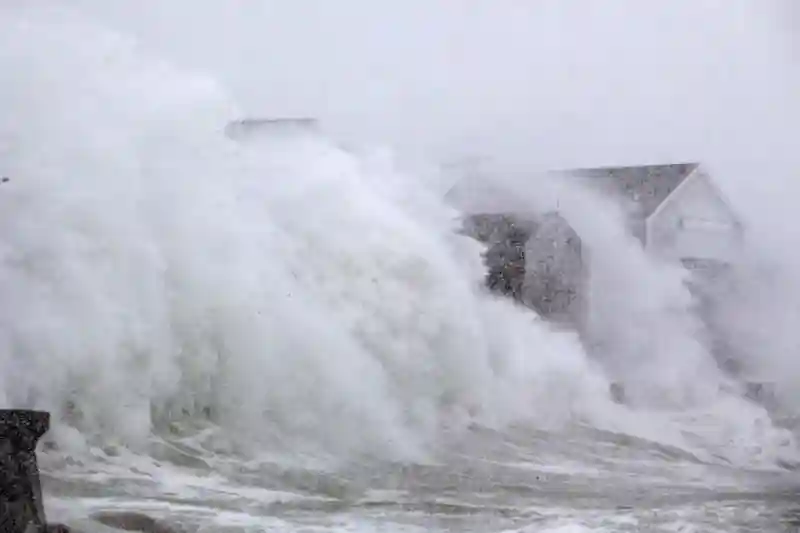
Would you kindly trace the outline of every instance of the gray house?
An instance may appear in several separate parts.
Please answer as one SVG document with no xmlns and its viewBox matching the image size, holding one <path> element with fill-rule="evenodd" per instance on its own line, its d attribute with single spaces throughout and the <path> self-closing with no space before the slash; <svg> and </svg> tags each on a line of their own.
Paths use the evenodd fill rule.
<svg viewBox="0 0 800 533">
<path fill-rule="evenodd" d="M 533 308 L 542 316 L 559 323 L 578 324 L 582 322 L 582 287 L 586 273 L 582 257 L 581 242 L 577 234 L 558 213 L 550 212 L 540 216 L 508 213 L 481 213 L 467 216 L 464 221 L 463 232 L 486 244 L 487 248 L 484 257 L 487 270 L 486 285 L 491 291 L 510 297 L 521 304 Z"/>
<path fill-rule="evenodd" d="M 629 229 L 649 253 L 664 259 L 681 261 L 689 267 L 712 262 L 727 262 L 737 255 L 743 236 L 743 225 L 722 192 L 715 184 L 706 170 L 698 163 L 680 163 L 676 164 L 583 169 L 555 172 L 576 178 L 588 187 L 619 200 L 629 208 Z"/>
<path fill-rule="evenodd" d="M 578 182 L 617 201 L 627 207 L 629 231 L 637 238 L 648 253 L 665 260 L 682 262 L 687 268 L 716 273 L 737 254 L 743 235 L 743 227 L 729 203 L 702 166 L 695 163 L 577 169 L 551 172 Z M 465 231 L 488 244 L 487 260 L 492 288 L 505 287 L 502 292 L 537 310 L 544 316 L 578 325 L 582 324 L 589 274 L 588 255 L 579 236 L 558 213 L 537 213 L 525 210 L 515 198 L 503 198 L 502 192 L 488 189 L 475 201 L 475 195 L 459 189 L 470 186 L 469 179 L 455 184 L 445 197 L 466 215 Z M 514 268 L 502 268 L 504 258 L 511 258 Z M 501 210 L 503 205 L 511 206 L 508 211 Z M 472 196 L 470 202 L 461 200 Z"/>
</svg>

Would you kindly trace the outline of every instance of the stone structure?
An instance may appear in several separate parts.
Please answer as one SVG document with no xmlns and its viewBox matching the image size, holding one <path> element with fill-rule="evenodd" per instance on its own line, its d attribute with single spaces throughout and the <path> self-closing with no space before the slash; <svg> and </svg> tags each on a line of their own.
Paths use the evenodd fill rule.
<svg viewBox="0 0 800 533">
<path fill-rule="evenodd" d="M 26 410 L 0 410 L 0 533 L 55 533 L 69 531 L 63 525 L 48 524 L 45 515 L 37 460 L 35 449 L 40 438 L 49 430 L 50 414 L 46 412 Z"/>
<path fill-rule="evenodd" d="M 44 412 L 17 410 L 2 410 L 0 414 L 0 530 L 21 533 L 26 532 L 29 524 L 40 526 L 46 525 L 35 448 L 38 441 L 49 428 L 49 414 Z"/>
</svg>

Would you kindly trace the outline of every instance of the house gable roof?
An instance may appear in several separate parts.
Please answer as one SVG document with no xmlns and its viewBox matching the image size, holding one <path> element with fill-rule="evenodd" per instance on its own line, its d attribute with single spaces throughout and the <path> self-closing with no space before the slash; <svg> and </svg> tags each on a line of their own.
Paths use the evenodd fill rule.
<svg viewBox="0 0 800 533">
<path fill-rule="evenodd" d="M 609 167 L 585 168 L 559 172 L 585 181 L 591 187 L 616 196 L 621 196 L 634 202 L 638 207 L 640 216 L 647 218 L 670 196 L 699 165 L 698 163 L 679 163 L 673 164 Z"/>
</svg>

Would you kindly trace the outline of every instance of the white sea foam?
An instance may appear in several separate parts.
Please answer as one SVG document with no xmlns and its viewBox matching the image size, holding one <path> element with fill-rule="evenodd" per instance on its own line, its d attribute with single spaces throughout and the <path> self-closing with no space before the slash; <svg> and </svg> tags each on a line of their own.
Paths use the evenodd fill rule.
<svg viewBox="0 0 800 533">
<path fill-rule="evenodd" d="M 210 79 L 180 72 L 139 55 L 131 43 L 62 9 L 5 8 L 0 59 L 15 80 L 3 86 L 3 172 L 12 178 L 2 189 L 2 263 L 3 403 L 48 408 L 57 413 L 55 433 L 66 436 L 65 423 L 76 427 L 84 437 L 114 439 L 133 446 L 142 445 L 155 422 L 207 414 L 227 428 L 276 443 L 311 443 L 325 450 L 410 451 L 434 435 L 442 423 L 461 410 L 492 425 L 522 418 L 561 422 L 608 401 L 605 386 L 572 337 L 551 332 L 534 318 L 484 294 L 478 245 L 454 233 L 456 214 L 406 176 L 397 173 L 389 157 L 357 157 L 320 138 L 300 138 L 261 147 L 239 146 L 221 135 L 225 122 L 236 115 L 236 107 Z"/>
</svg>

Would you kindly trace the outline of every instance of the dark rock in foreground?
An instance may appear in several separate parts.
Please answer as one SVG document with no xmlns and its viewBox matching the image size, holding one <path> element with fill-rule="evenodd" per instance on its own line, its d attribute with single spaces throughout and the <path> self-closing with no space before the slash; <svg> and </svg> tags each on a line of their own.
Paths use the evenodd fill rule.
<svg viewBox="0 0 800 533">
<path fill-rule="evenodd" d="M 44 411 L 22 410 L 0 410 L 0 533 L 70 533 L 70 529 L 61 524 L 48 524 L 46 520 L 37 459 L 35 449 L 38 442 L 49 429 L 50 423 L 50 414 Z"/>
<path fill-rule="evenodd" d="M 4 533 L 29 533 L 33 531 L 46 531 L 46 522 L 35 448 L 40 438 L 49 430 L 50 414 L 46 412 L 26 410 L 0 410 L 0 530 Z"/>
</svg>

